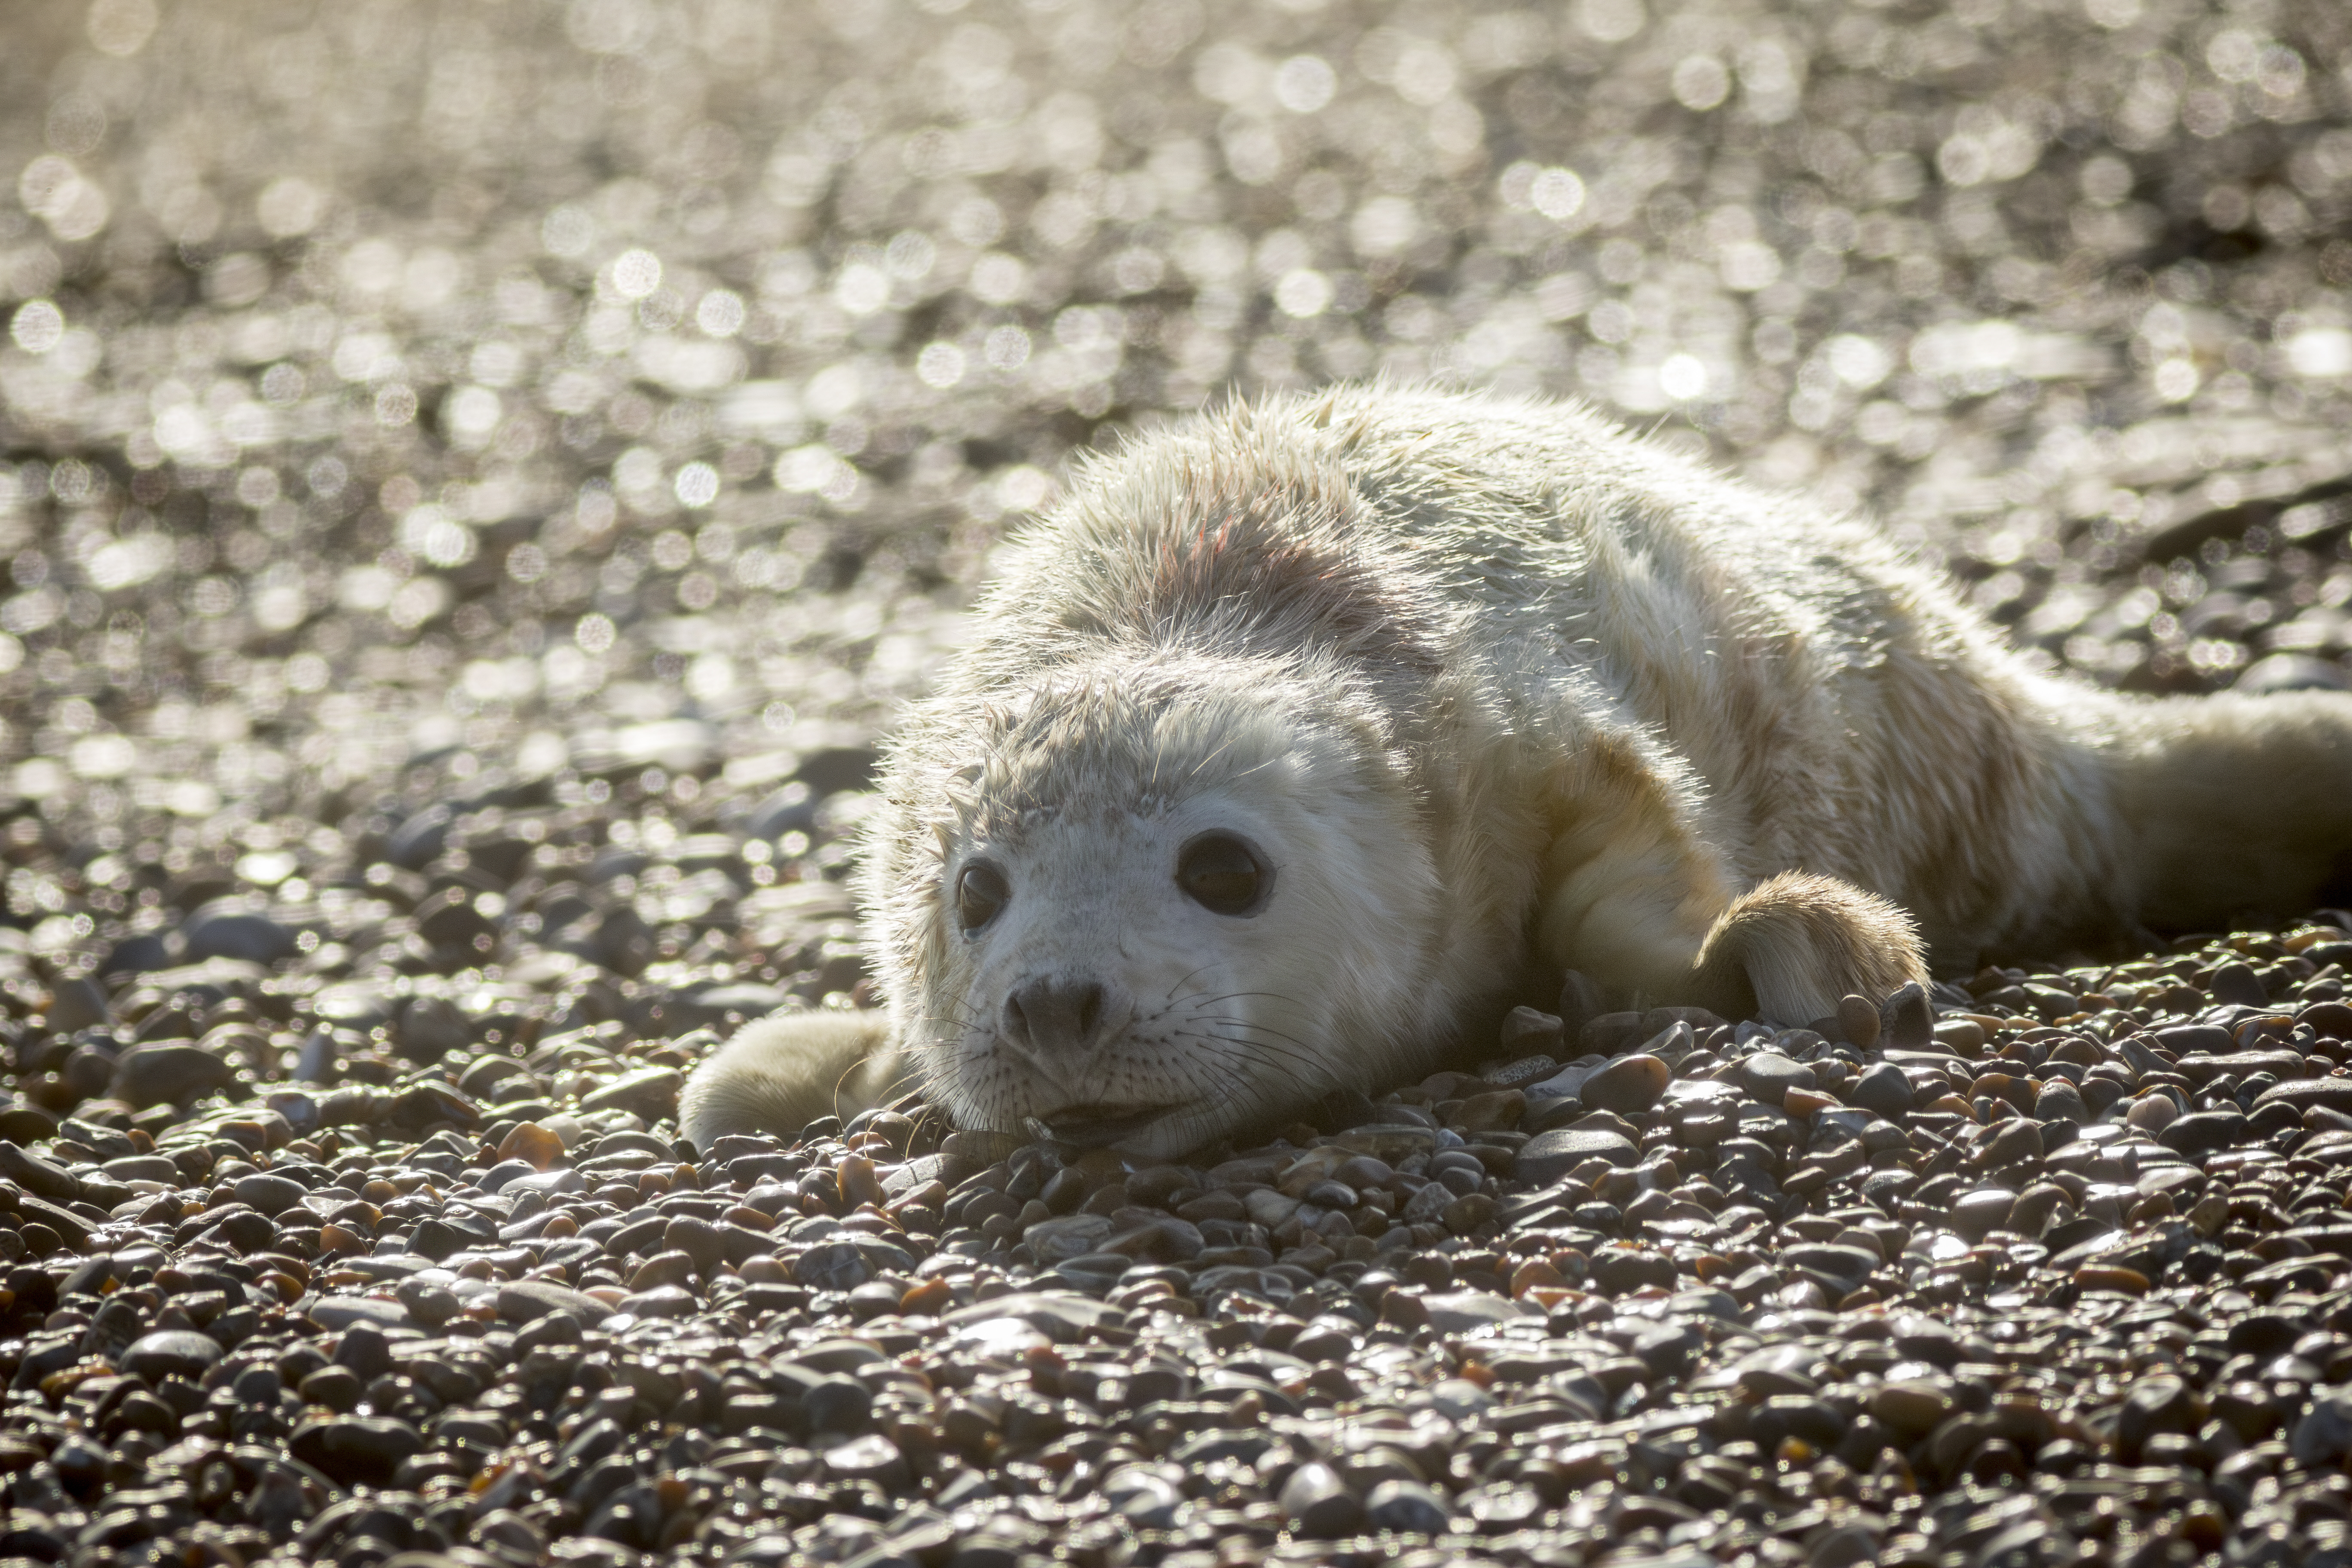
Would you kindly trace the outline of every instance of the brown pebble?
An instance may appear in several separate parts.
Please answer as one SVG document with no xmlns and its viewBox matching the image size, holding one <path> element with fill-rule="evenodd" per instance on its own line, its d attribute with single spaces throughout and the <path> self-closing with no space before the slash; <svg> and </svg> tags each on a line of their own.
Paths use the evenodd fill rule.
<svg viewBox="0 0 2352 1568">
<path fill-rule="evenodd" d="M 900 1299 L 899 1312 L 908 1315 L 938 1315 L 954 1305 L 953 1289 L 944 1278 L 935 1277 L 909 1288 Z"/>
<path fill-rule="evenodd" d="M 2158 1091 L 2151 1090 L 2136 1099 L 2126 1115 L 2127 1123 L 2138 1131 L 2151 1134 L 2161 1131 L 2180 1115 L 2178 1105 L 2169 1096 Z"/>
<path fill-rule="evenodd" d="M 886 1194 L 873 1161 L 862 1154 L 850 1154 L 842 1160 L 839 1166 L 838 1180 L 844 1201 L 853 1206 L 870 1203 L 878 1207 L 886 1201 Z"/>
<path fill-rule="evenodd" d="M 1930 1383 L 1904 1381 L 1883 1384 L 1871 1394 L 1870 1413 L 1891 1431 L 1907 1437 L 1922 1436 L 1935 1429 L 1952 1411 L 1951 1396 Z"/>
<path fill-rule="evenodd" d="M 1474 1193 L 1455 1199 L 1444 1206 L 1441 1216 L 1448 1228 L 1458 1236 L 1468 1236 L 1493 1219 L 1496 1207 L 1496 1199 L 1482 1193 Z"/>
<path fill-rule="evenodd" d="M 1834 1096 L 1814 1089 L 1792 1088 L 1784 1096 L 1782 1108 L 1789 1116 L 1799 1118 L 1808 1118 L 1822 1111 L 1838 1107 L 1840 1103 Z"/>
<path fill-rule="evenodd" d="M 557 1134 L 536 1122 L 525 1121 L 515 1127 L 500 1142 L 496 1152 L 498 1162 L 520 1159 L 537 1170 L 544 1171 L 552 1168 L 564 1153 L 563 1142 Z"/>
<path fill-rule="evenodd" d="M 1846 1042 L 1861 1049 L 1868 1049 L 1876 1044 L 1882 1026 L 1878 1008 L 1860 995 L 1849 994 L 1840 1000 L 1835 1012 L 1835 1020 L 1841 1034 Z"/>
<path fill-rule="evenodd" d="M 1535 1287 L 1564 1287 L 1567 1283 L 1566 1278 L 1548 1258 L 1536 1258 L 1523 1260 L 1513 1269 L 1509 1282 L 1510 1292 L 1515 1298 Z"/>
<path fill-rule="evenodd" d="M 667 1250 L 656 1254 L 631 1274 L 628 1282 L 630 1289 L 641 1291 L 659 1286 L 682 1284 L 696 1274 L 694 1260 L 683 1250 Z"/>
<path fill-rule="evenodd" d="M 1452 1118 L 1453 1124 L 1464 1130 L 1473 1131 L 1508 1130 L 1516 1127 L 1526 1106 L 1526 1095 L 1517 1088 L 1475 1094 L 1463 1100 Z"/>
<path fill-rule="evenodd" d="M 2119 1266 L 2087 1266 L 2075 1269 L 2073 1279 L 2078 1286 L 2086 1290 L 2111 1290 L 2135 1295 L 2145 1294 L 2151 1286 L 2148 1278 L 2137 1271 Z"/>
<path fill-rule="evenodd" d="M 1654 1055 L 1634 1054 L 1610 1062 L 1586 1079 L 1579 1089 L 1579 1100 L 1588 1108 L 1628 1116 L 1640 1114 L 1658 1104 L 1673 1075 L 1666 1062 Z"/>
</svg>

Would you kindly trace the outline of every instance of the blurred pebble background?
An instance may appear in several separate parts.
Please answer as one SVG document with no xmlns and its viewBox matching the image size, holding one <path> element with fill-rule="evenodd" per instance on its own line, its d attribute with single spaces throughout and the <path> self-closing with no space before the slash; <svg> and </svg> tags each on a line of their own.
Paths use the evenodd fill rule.
<svg viewBox="0 0 2352 1568">
<path fill-rule="evenodd" d="M 1581 396 L 1757 478 L 1874 510 L 1959 573 L 1976 601 L 2052 660 L 2137 690 L 2344 682 L 2351 637 L 2352 11 L 2328 1 L 1960 0 L 1956 4 L 1372 4 L 1366 0 L 40 0 L 0 21 L 0 811 L 9 920 L 68 973 L 226 895 L 302 931 L 320 974 L 450 968 L 394 920 L 419 896 L 362 868 L 427 870 L 443 841 L 391 842 L 416 809 L 541 811 L 520 839 L 534 888 L 488 887 L 471 957 L 524 965 L 584 911 L 630 910 L 623 938 L 573 941 L 573 957 L 649 979 L 755 975 L 814 999 L 854 986 L 857 960 L 833 889 L 873 735 L 956 639 L 957 610 L 1006 529 L 1049 500 L 1070 454 L 1231 393 L 1383 374 Z M 833 923 L 780 963 L 760 933 L 761 901 Z"/>
</svg>

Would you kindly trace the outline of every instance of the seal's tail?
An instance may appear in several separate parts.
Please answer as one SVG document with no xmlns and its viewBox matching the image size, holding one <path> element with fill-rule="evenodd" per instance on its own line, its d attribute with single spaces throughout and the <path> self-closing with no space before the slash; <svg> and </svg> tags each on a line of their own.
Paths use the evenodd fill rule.
<svg viewBox="0 0 2352 1568">
<path fill-rule="evenodd" d="M 901 1054 L 891 1045 L 885 1011 L 780 1013 L 747 1025 L 697 1068 L 680 1094 L 680 1132 L 699 1150 L 707 1151 L 723 1134 L 765 1132 L 793 1137 L 812 1121 L 828 1114 L 850 1115 L 884 1100 L 902 1086 Z"/>
<path fill-rule="evenodd" d="M 2249 915 L 2291 915 L 2352 896 L 2352 695 L 2322 691 L 2173 699 L 2121 705 L 2110 763 L 2115 798 L 2136 845 L 2131 859 L 2142 880 L 2137 903 L 2141 922 L 2158 931 L 2219 930 Z"/>
</svg>

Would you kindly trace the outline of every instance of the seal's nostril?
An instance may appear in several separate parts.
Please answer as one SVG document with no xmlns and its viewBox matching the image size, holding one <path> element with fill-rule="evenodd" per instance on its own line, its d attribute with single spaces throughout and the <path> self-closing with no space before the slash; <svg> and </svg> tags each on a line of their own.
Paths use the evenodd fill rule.
<svg viewBox="0 0 2352 1568">
<path fill-rule="evenodd" d="M 1017 1045 L 1033 1051 L 1084 1049 L 1095 1044 L 1106 1015 L 1106 990 L 1097 980 L 1066 976 L 1033 976 L 1013 988 L 1003 1005 L 1003 1034 Z"/>
</svg>

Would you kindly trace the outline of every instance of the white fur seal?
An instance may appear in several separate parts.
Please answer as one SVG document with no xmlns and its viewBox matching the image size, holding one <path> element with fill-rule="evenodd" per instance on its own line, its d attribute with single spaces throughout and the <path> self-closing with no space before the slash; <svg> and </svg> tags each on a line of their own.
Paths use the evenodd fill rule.
<svg viewBox="0 0 2352 1568">
<path fill-rule="evenodd" d="M 902 1076 L 967 1127 L 1052 1130 L 1143 1158 L 1175 1154 L 1344 1085 L 1373 1090 L 1426 1071 L 1460 1041 L 1485 1043 L 1516 992 L 1574 967 L 1620 993 L 1799 1024 L 1947 965 L 2144 925 L 2181 930 L 2310 907 L 2352 849 L 2352 698 L 2329 692 L 2146 701 L 2034 671 L 1930 569 L 1869 526 L 1733 482 L 1572 406 L 1438 392 L 1352 387 L 1234 405 L 1091 459 L 978 605 L 978 634 L 890 745 L 857 885 L 887 1014 L 779 1016 L 746 1028 L 691 1079 L 681 1124 L 697 1144 L 732 1130 L 784 1131 Z"/>
</svg>

